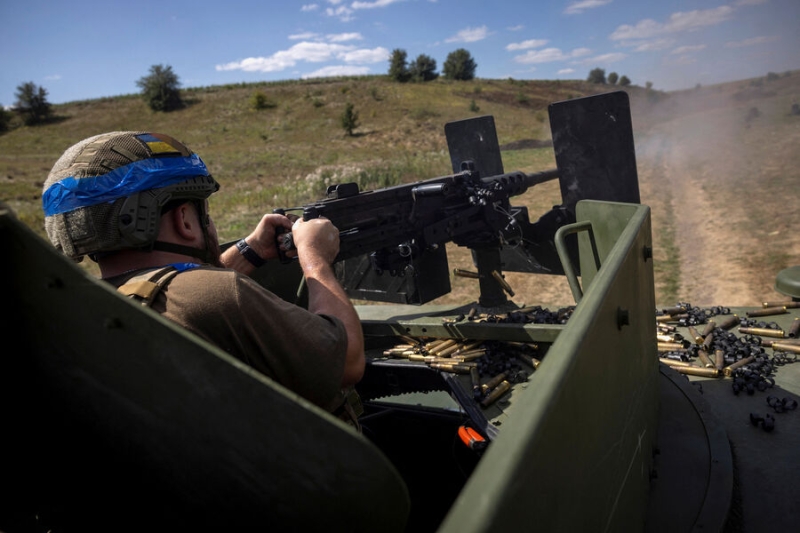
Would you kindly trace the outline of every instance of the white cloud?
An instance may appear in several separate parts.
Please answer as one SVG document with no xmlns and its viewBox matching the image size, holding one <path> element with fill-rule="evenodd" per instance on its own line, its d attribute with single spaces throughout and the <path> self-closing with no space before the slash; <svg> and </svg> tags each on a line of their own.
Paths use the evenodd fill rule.
<svg viewBox="0 0 800 533">
<path fill-rule="evenodd" d="M 301 9 L 302 12 L 308 12 L 317 10 L 319 8 L 318 4 L 308 4 L 302 6 Z"/>
<path fill-rule="evenodd" d="M 376 63 L 386 61 L 390 58 L 390 53 L 388 49 L 382 47 L 378 47 L 374 49 L 363 49 L 355 50 L 351 52 L 347 52 L 339 55 L 339 58 L 343 60 L 347 63 L 368 64 Z"/>
<path fill-rule="evenodd" d="M 589 58 L 582 59 L 579 63 L 582 64 L 606 64 L 616 62 L 621 60 L 628 56 L 627 54 L 621 53 L 609 53 L 596 56 Z"/>
<path fill-rule="evenodd" d="M 55 74 L 53 75 L 49 75 L 44 78 L 47 81 L 57 81 L 61 79 L 63 77 L 59 74 Z"/>
<path fill-rule="evenodd" d="M 701 28 L 718 24 L 727 20 L 733 12 L 733 8 L 729 6 L 721 6 L 712 9 L 673 13 L 666 22 L 662 23 L 649 19 L 640 20 L 636 25 L 621 25 L 611 34 L 610 39 L 615 40 L 646 39 L 669 34 L 693 31 Z"/>
<path fill-rule="evenodd" d="M 353 40 L 362 40 L 363 38 L 361 34 L 357 32 L 352 33 L 330 34 L 326 36 L 327 40 L 331 42 L 341 42 Z"/>
<path fill-rule="evenodd" d="M 675 55 L 680 54 L 686 54 L 688 53 L 702 50 L 706 48 L 706 45 L 687 45 L 685 46 L 681 46 L 671 51 L 671 54 Z"/>
<path fill-rule="evenodd" d="M 253 57 L 242 60 L 219 65 L 214 68 L 219 71 L 241 70 L 247 72 L 277 72 L 293 67 L 300 62 L 316 63 L 334 60 L 344 61 L 345 63 L 362 64 L 376 63 L 388 60 L 390 52 L 381 46 L 374 49 L 359 49 L 354 46 L 331 43 L 313 42 L 305 41 L 294 45 L 287 50 L 282 50 L 268 57 Z"/>
<path fill-rule="evenodd" d="M 506 46 L 506 50 L 511 51 L 515 51 L 528 49 L 533 48 L 538 48 L 548 43 L 548 40 L 542 39 L 531 39 L 533 40 L 528 40 L 517 43 L 512 43 Z"/>
<path fill-rule="evenodd" d="M 384 7 L 403 0 L 376 0 L 372 2 L 362 2 L 356 1 L 351 4 L 352 9 L 370 9 Z"/>
<path fill-rule="evenodd" d="M 509 27 L 506 29 L 509 31 L 519 31 L 523 29 L 524 29 L 524 25 L 520 24 L 515 26 Z"/>
<path fill-rule="evenodd" d="M 587 48 L 580 48 L 576 49 L 571 52 L 565 53 L 560 48 L 549 48 L 541 50 L 532 50 L 522 55 L 517 56 L 513 59 L 519 63 L 530 64 L 542 63 L 572 59 L 584 56 L 590 54 L 591 50 Z"/>
<path fill-rule="evenodd" d="M 310 73 L 301 76 L 302 79 L 329 77 L 344 76 L 365 75 L 369 73 L 369 67 L 360 67 L 345 65 L 340 65 L 338 66 L 330 66 L 322 68 Z"/>
<path fill-rule="evenodd" d="M 726 43 L 724 47 L 731 48 L 737 48 L 758 45 L 763 44 L 777 40 L 777 36 L 759 36 L 741 40 L 743 41 L 731 41 Z"/>
<path fill-rule="evenodd" d="M 768 2 L 770 0 L 739 0 L 733 5 L 740 6 L 751 6 L 760 5 Z"/>
<path fill-rule="evenodd" d="M 477 28 L 473 28 L 469 27 L 458 32 L 456 35 L 445 40 L 445 42 L 476 42 L 485 39 L 489 34 L 487 27 L 485 25 Z"/>
<path fill-rule="evenodd" d="M 313 32 L 305 32 L 303 33 L 302 33 L 290 35 L 287 37 L 291 40 L 303 40 L 314 39 L 318 37 L 318 34 L 317 34 Z"/>
<path fill-rule="evenodd" d="M 348 22 L 352 20 L 352 15 L 354 11 L 346 6 L 340 6 L 335 8 L 327 8 L 326 13 L 328 16 L 337 17 L 344 22 Z"/>
<path fill-rule="evenodd" d="M 570 74 L 575 72 L 575 69 L 569 68 L 564 68 L 566 69 L 561 69 L 556 73 L 562 75 L 566 74 Z"/>
<path fill-rule="evenodd" d="M 675 43 L 675 39 L 667 38 L 663 38 L 650 41 L 639 41 L 628 43 L 625 45 L 636 46 L 634 50 L 638 52 L 653 51 L 663 50 L 670 47 Z"/>
<path fill-rule="evenodd" d="M 578 14 L 583 13 L 584 10 L 603 6 L 608 4 L 612 2 L 612 0 L 581 0 L 571 4 L 565 9 L 564 14 Z"/>
</svg>

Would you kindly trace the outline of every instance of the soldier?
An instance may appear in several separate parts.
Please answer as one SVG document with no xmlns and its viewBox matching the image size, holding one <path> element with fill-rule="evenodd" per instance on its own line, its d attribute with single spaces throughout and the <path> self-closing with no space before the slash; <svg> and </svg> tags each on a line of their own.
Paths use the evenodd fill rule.
<svg viewBox="0 0 800 533">
<path fill-rule="evenodd" d="M 338 231 L 327 219 L 295 220 L 276 214 L 264 215 L 252 233 L 221 254 L 215 226 L 208 212 L 208 197 L 220 187 L 199 157 L 169 135 L 146 132 L 111 132 L 88 138 L 67 149 L 53 167 L 43 187 L 43 205 L 47 235 L 56 247 L 77 262 L 87 256 L 98 263 L 103 279 L 178 324 L 316 404 L 351 422 L 354 414 L 346 392 L 361 379 L 364 371 L 364 343 L 359 316 L 336 279 L 331 265 L 339 249 Z M 247 276 L 277 254 L 276 228 L 291 230 L 308 291 L 308 309 L 285 302 Z"/>
</svg>

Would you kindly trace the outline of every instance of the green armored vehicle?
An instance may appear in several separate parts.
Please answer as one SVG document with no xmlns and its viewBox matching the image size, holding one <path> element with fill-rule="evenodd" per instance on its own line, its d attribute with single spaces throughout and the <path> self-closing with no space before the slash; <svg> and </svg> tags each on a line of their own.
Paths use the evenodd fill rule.
<svg viewBox="0 0 800 533">
<path fill-rule="evenodd" d="M 17 341 L 6 349 L 0 372 L 4 432 L 0 531 L 174 530 L 421 531 L 722 531 L 736 505 L 732 455 L 723 427 L 713 419 L 691 378 L 715 385 L 731 361 L 703 378 L 683 370 L 658 346 L 659 327 L 675 322 L 682 332 L 691 324 L 655 307 L 649 207 L 640 204 L 629 105 L 622 92 L 551 104 L 550 113 L 557 170 L 531 175 L 504 171 L 491 116 L 446 125 L 453 175 L 366 193 L 346 184 L 330 188 L 326 199 L 304 207 L 303 216 L 328 216 L 342 232 L 342 253 L 336 270 L 351 298 L 383 304 L 358 305 L 368 350 L 368 370 L 357 388 L 364 406 L 361 433 L 217 349 L 91 278 L 4 210 L 0 211 L 0 238 L 11 260 L 3 263 L 5 293 L 10 302 L 5 335 Z M 559 309 L 517 305 L 502 273 L 513 271 L 566 276 L 575 299 Z M 476 271 L 455 273 L 475 278 L 478 299 L 454 307 L 428 303 L 451 290 L 445 243 L 454 243 L 471 249 Z M 514 196 L 550 178 L 560 181 L 563 203 L 531 223 L 526 208 L 511 205 Z M 296 264 L 275 262 L 257 270 L 256 279 L 285 298 L 303 304 L 302 280 Z M 778 317 L 787 332 L 799 310 L 787 304 Z"/>
</svg>

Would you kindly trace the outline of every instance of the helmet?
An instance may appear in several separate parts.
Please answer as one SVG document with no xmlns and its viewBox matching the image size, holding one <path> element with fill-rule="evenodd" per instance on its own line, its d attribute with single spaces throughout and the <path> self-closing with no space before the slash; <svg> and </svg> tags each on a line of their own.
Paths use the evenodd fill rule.
<svg viewBox="0 0 800 533">
<path fill-rule="evenodd" d="M 201 208 L 201 220 L 207 219 L 204 200 L 219 189 L 219 185 L 210 174 L 201 159 L 183 144 L 168 135 L 148 132 L 109 132 L 86 139 L 67 149 L 55 164 L 44 184 L 42 197 L 46 231 L 53 244 L 74 260 L 81 261 L 86 254 L 95 259 L 98 254 L 125 249 L 154 249 L 162 211 L 167 203 L 175 200 L 196 201 Z"/>
</svg>

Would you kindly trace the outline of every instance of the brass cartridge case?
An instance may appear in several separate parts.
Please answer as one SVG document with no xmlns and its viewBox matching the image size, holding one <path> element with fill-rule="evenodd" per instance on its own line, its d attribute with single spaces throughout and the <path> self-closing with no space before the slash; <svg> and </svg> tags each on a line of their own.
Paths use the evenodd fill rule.
<svg viewBox="0 0 800 533">
<path fill-rule="evenodd" d="M 673 343 L 657 342 L 657 349 L 659 352 L 682 351 L 687 351 L 683 344 L 677 343 Z"/>
<path fill-rule="evenodd" d="M 691 366 L 691 363 L 685 361 L 675 360 L 667 358 L 659 358 L 659 361 L 664 364 L 671 367 L 682 367 Z"/>
<path fill-rule="evenodd" d="M 726 377 L 732 376 L 733 371 L 745 365 L 750 363 L 755 360 L 755 355 L 751 355 L 751 356 L 741 359 L 732 364 L 728 366 L 723 368 L 723 372 Z"/>
<path fill-rule="evenodd" d="M 479 273 L 465 270 L 461 269 L 454 269 L 453 272 L 455 276 L 475 279 L 479 279 L 480 277 Z"/>
<path fill-rule="evenodd" d="M 741 334 L 752 335 L 779 338 L 784 338 L 786 333 L 782 330 L 763 328 L 742 327 L 738 329 Z"/>
<path fill-rule="evenodd" d="M 721 371 L 723 369 L 724 365 L 724 351 L 718 348 L 715 352 L 714 358 L 715 366 L 716 368 Z"/>
<path fill-rule="evenodd" d="M 713 343 L 714 339 L 714 333 L 712 329 L 712 332 L 708 333 L 704 338 L 703 342 L 702 343 L 702 348 L 707 352 L 709 352 Z"/>
<path fill-rule="evenodd" d="M 711 361 L 706 351 L 701 348 L 698 352 L 698 357 L 702 363 L 704 367 L 709 368 L 715 368 L 715 365 Z"/>
<path fill-rule="evenodd" d="M 704 329 L 701 333 L 701 335 L 705 338 L 710 334 L 711 334 L 716 327 L 716 321 L 712 319 L 707 322 Z"/>
<path fill-rule="evenodd" d="M 795 301 L 785 302 L 771 302 L 763 302 L 762 305 L 763 308 L 778 307 L 784 306 L 788 309 L 796 308 L 800 308 L 800 301 L 796 302 Z"/>
<path fill-rule="evenodd" d="M 501 273 L 496 270 L 492 270 L 492 275 L 495 279 L 508 294 L 512 297 L 516 295 L 511 287 L 504 278 Z"/>
<path fill-rule="evenodd" d="M 757 310 L 749 311 L 745 314 L 749 317 L 755 317 L 770 316 L 775 315 L 784 314 L 788 312 L 785 304 L 784 306 L 780 306 L 764 308 Z"/>
<path fill-rule="evenodd" d="M 695 327 L 690 325 L 688 328 L 689 333 L 694 340 L 695 344 L 702 344 L 704 340 L 704 337 L 700 335 L 700 334 Z"/>
<path fill-rule="evenodd" d="M 435 356 L 416 354 L 408 355 L 408 360 L 411 361 L 419 362 L 432 363 L 436 360 Z"/>
<path fill-rule="evenodd" d="M 487 407 L 499 399 L 503 395 L 510 390 L 511 386 L 509 382 L 504 380 L 496 386 L 481 402 L 482 407 Z"/>
<path fill-rule="evenodd" d="M 784 343 L 774 342 L 771 346 L 773 350 L 778 351 L 784 351 L 793 353 L 800 354 L 800 345 L 788 343 Z"/>
<path fill-rule="evenodd" d="M 492 378 L 484 384 L 481 387 L 484 393 L 489 391 L 496 387 L 502 382 L 506 379 L 507 375 L 504 371 Z"/>
<path fill-rule="evenodd" d="M 464 374 L 470 374 L 472 366 L 468 365 L 447 363 L 439 363 L 435 362 L 430 364 L 430 368 L 434 369 L 453 373 Z"/>
<path fill-rule="evenodd" d="M 737 314 L 733 314 L 733 315 L 720 323 L 716 326 L 724 330 L 729 330 L 734 327 L 740 324 L 740 320 Z"/>
<path fill-rule="evenodd" d="M 662 313 L 669 315 L 675 315 L 683 313 L 687 312 L 686 311 L 686 307 L 682 306 L 675 306 L 671 307 L 662 309 Z"/>
<path fill-rule="evenodd" d="M 719 377 L 719 371 L 715 368 L 702 368 L 691 366 L 686 367 L 675 367 L 675 370 L 683 374 L 686 374 L 698 376 L 715 378 Z"/>
<path fill-rule="evenodd" d="M 788 337 L 793 338 L 797 337 L 800 332 L 800 317 L 796 317 L 792 322 L 789 328 L 787 333 Z"/>
</svg>

